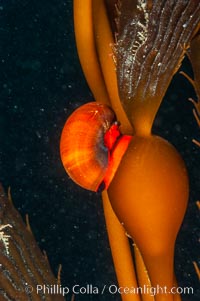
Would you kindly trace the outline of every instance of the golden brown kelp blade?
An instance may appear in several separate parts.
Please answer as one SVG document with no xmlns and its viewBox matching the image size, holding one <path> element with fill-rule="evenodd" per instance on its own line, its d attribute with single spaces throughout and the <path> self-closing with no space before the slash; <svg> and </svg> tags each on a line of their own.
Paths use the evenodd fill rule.
<svg viewBox="0 0 200 301">
<path fill-rule="evenodd" d="M 186 77 L 192 85 L 196 93 L 197 99 L 197 101 L 194 100 L 190 98 L 189 100 L 193 103 L 194 106 L 193 113 L 199 128 L 200 128 L 200 30 L 192 40 L 190 45 L 190 49 L 188 49 L 187 54 L 190 60 L 192 66 L 194 78 L 193 79 L 188 75 L 185 72 L 181 71 L 180 73 Z M 200 142 L 194 139 L 193 138 L 193 142 L 200 146 Z"/>
<path fill-rule="evenodd" d="M 114 38 L 118 31 L 118 22 L 120 11 L 121 1 L 117 0 L 105 0 L 105 4 L 107 12 L 108 19 L 110 24 L 111 32 L 112 30 L 113 38 Z"/>
<path fill-rule="evenodd" d="M 197 96 L 197 102 L 193 101 L 195 100 L 191 100 L 193 103 L 195 108 L 193 111 L 193 113 L 197 122 L 197 123 L 200 128 L 200 30 L 198 33 L 192 41 L 190 50 L 188 52 L 190 61 L 191 61 L 193 71 L 194 75 L 194 80 L 192 80 L 193 85 Z M 200 148 L 200 142 L 194 139 L 193 138 L 193 142 L 197 144 Z"/>
<path fill-rule="evenodd" d="M 47 289 L 45 294 L 42 290 L 37 290 L 37 285 L 55 286 L 54 288 L 58 290 L 60 285 L 57 286 L 57 281 L 53 275 L 47 260 L 40 250 L 31 232 L 24 223 L 20 215 L 14 207 L 12 203 L 5 194 L 1 185 L 0 186 L 0 301 L 14 301 L 27 301 L 31 300 L 38 301 L 42 300 L 53 301 L 63 301 L 65 300 L 63 296 L 59 294 L 48 294 Z"/>
<path fill-rule="evenodd" d="M 189 51 L 188 49 L 188 54 L 190 61 L 191 62 L 194 75 L 194 85 L 195 91 L 200 102 L 200 29 L 198 33 L 191 42 L 191 45 Z"/>
<path fill-rule="evenodd" d="M 200 21 L 200 2 L 192 0 L 188 1 L 177 0 L 147 1 L 142 0 L 132 1 L 121 1 L 119 18 L 118 23 L 118 40 L 116 44 L 117 72 L 120 98 L 123 103 L 126 112 L 139 134 L 149 130 L 151 127 L 156 113 L 168 86 L 173 76 L 179 67 L 193 35 L 197 28 Z M 143 122 L 143 127 L 145 122 L 148 129 L 140 129 Z M 149 113 L 150 109 L 152 112 L 151 117 Z"/>
</svg>

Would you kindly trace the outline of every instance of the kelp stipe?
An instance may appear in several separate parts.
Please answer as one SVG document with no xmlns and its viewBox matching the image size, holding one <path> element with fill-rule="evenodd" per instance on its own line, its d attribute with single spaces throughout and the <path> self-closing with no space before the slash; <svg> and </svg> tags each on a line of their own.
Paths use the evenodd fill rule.
<svg viewBox="0 0 200 301">
<path fill-rule="evenodd" d="M 173 146 L 162 138 L 152 134 L 152 126 L 159 107 L 170 82 L 173 76 L 177 71 L 193 37 L 199 28 L 200 14 L 200 5 L 192 1 L 162 1 L 158 2 L 141 0 L 135 1 L 84 1 L 74 0 L 75 29 L 78 51 L 82 67 L 90 87 L 97 102 L 108 104 L 114 111 L 121 125 L 122 134 L 132 134 L 133 137 L 120 163 L 112 182 L 108 188 L 102 195 L 110 244 L 119 285 L 121 287 L 141 286 L 147 284 L 153 287 L 158 285 L 167 287 L 167 292 L 163 294 L 158 292 L 155 296 L 122 294 L 122 301 L 145 300 L 167 301 L 180 300 L 180 296 L 169 293 L 170 289 L 177 285 L 173 269 L 174 245 L 176 237 L 186 209 L 189 190 L 187 172 L 183 161 Z M 136 273 L 125 231 L 131 236 L 134 242 Z M 83 28 L 86 20 L 89 27 L 86 35 Z M 94 80 L 93 73 L 99 76 Z"/>
</svg>

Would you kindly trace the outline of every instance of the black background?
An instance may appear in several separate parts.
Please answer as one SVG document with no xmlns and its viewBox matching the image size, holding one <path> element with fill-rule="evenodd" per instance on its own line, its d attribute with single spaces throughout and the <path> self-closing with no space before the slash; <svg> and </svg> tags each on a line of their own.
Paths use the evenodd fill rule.
<svg viewBox="0 0 200 301">
<path fill-rule="evenodd" d="M 83 190 L 71 181 L 66 174 L 61 164 L 59 153 L 59 141 L 62 128 L 66 119 L 74 108 L 93 99 L 81 70 L 75 47 L 73 23 L 72 1 L 58 1 L 2 0 L 0 6 L 0 179 L 5 189 L 11 185 L 12 197 L 15 205 L 23 217 L 28 212 L 32 229 L 40 248 L 46 250 L 53 270 L 56 275 L 59 262 L 63 266 L 61 275 L 62 283 L 71 288 L 75 283 L 84 286 L 88 283 L 102 288 L 104 284 L 108 285 L 116 283 L 105 226 L 100 195 Z M 188 97 L 195 97 L 193 89 L 187 80 L 177 73 L 172 82 L 156 119 L 154 128 L 154 132 L 167 139 L 175 145 L 184 158 L 190 175 L 191 193 L 188 209 L 182 228 L 177 241 L 175 262 L 176 272 L 180 286 L 193 286 L 195 295 L 183 296 L 183 300 L 198 301 L 200 296 L 198 280 L 191 261 L 198 259 L 199 251 L 198 241 L 199 213 L 195 203 L 200 195 L 199 159 L 200 149 L 192 143 L 191 139 L 200 135 L 192 113 L 192 104 L 187 101 Z M 120 296 L 104 294 L 105 295 L 76 295 L 75 301 L 88 300 L 120 300 Z M 191 74 L 191 68 L 186 58 L 181 69 Z M 67 295 L 66 300 L 70 300 L 71 296 Z"/>
</svg>

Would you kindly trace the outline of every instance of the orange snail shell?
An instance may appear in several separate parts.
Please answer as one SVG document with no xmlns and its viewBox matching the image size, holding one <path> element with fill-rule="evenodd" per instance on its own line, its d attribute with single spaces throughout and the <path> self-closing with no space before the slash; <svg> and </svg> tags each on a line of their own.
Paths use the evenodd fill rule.
<svg viewBox="0 0 200 301">
<path fill-rule="evenodd" d="M 61 159 L 66 171 L 73 181 L 84 188 L 89 190 L 96 191 L 107 189 L 111 181 L 124 153 L 125 152 L 132 137 L 131 136 L 121 135 L 114 112 L 106 105 L 93 102 L 84 105 L 75 110 L 66 122 L 61 135 L 60 148 Z"/>
</svg>

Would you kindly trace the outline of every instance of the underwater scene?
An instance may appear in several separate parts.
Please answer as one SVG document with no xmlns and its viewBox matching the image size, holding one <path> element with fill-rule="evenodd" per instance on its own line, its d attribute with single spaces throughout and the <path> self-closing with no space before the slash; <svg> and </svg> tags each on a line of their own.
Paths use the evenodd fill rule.
<svg viewBox="0 0 200 301">
<path fill-rule="evenodd" d="M 152 118 L 152 133 L 168 141 L 173 145 L 184 160 L 189 178 L 189 199 L 186 211 L 180 218 L 174 253 L 174 270 L 179 288 L 193 288 L 181 293 L 181 297 L 156 297 L 152 290 L 148 299 L 143 299 L 141 291 L 132 293 L 132 296 L 121 291 L 120 276 L 126 272 L 117 273 L 113 260 L 107 232 L 102 199 L 102 191 L 108 188 L 108 196 L 113 199 L 125 196 L 124 175 L 113 175 L 112 179 L 101 179 L 92 191 L 74 183 L 63 167 L 60 151 L 61 134 L 66 121 L 74 110 L 87 103 L 96 101 L 91 86 L 90 79 L 86 81 L 84 63 L 80 64 L 80 45 L 78 52 L 75 37 L 73 4 L 80 5 L 80 11 L 84 16 L 83 1 L 73 0 L 60 1 L 0 0 L 0 6 L 0 143 L 0 221 L 0 300 L 55 300 L 78 301 L 165 301 L 169 300 L 196 301 L 200 299 L 200 263 L 199 236 L 200 214 L 198 199 L 200 201 L 200 148 L 198 144 L 200 140 L 199 119 L 200 113 L 198 97 L 192 84 L 188 77 L 194 78 L 194 71 L 185 50 L 182 62 L 178 60 L 169 78 L 162 84 L 163 74 L 157 81 L 161 97 Z M 122 100 L 127 94 L 129 80 L 122 72 L 127 68 L 132 73 L 131 67 L 126 65 L 127 60 L 126 46 L 130 42 L 129 37 L 124 37 L 122 25 L 129 29 L 125 16 L 130 16 L 124 1 L 95 1 L 97 17 L 98 3 L 105 4 L 107 13 L 114 21 L 116 12 L 112 14 L 113 6 L 117 12 L 117 17 L 122 24 L 119 30 L 119 37 L 114 55 L 119 61 L 115 70 L 118 77 L 118 86 Z M 165 2 L 173 3 L 172 12 L 175 6 L 186 2 L 192 12 L 194 1 L 162 1 L 154 8 L 156 1 L 137 0 L 126 3 L 136 3 L 132 14 L 142 30 L 141 37 L 135 34 L 139 41 L 134 47 L 142 47 L 149 38 L 147 30 L 151 25 L 152 14 L 159 14 L 159 4 L 165 10 Z M 144 112 L 144 125 L 148 117 L 147 109 L 151 110 L 151 103 L 132 115 L 132 97 L 123 102 L 124 109 L 133 130 L 117 134 L 121 137 L 133 136 L 129 146 L 134 144 L 134 139 L 147 129 L 140 127 L 140 119 Z M 151 283 L 149 278 L 144 281 L 139 278 L 150 271 L 150 278 L 155 287 L 159 278 L 159 272 L 148 259 L 149 251 L 144 248 L 143 255 L 147 270 L 142 263 L 141 274 L 137 271 L 136 276 L 139 286 L 151 289 Z M 126 239 L 137 270 L 138 253 L 132 249 L 132 233 L 129 229 L 129 220 L 124 222 L 120 207 L 127 201 L 120 199 L 119 204 L 111 203 L 122 224 L 127 223 Z M 81 125 L 69 138 L 72 146 L 77 145 L 79 139 L 78 153 L 90 133 L 90 129 L 96 126 L 91 123 L 84 135 Z M 199 35 L 199 26 L 200 4 L 195 7 L 193 24 L 198 24 L 192 29 L 195 34 L 189 36 L 189 22 L 187 38 L 191 40 L 195 35 Z M 172 228 L 173 221 L 165 215 L 159 218 L 156 212 L 154 220 L 166 220 L 167 227 Z M 136 244 L 143 248 L 139 223 L 136 227 Z M 92 156 L 89 152 L 88 159 L 83 168 L 85 173 L 89 170 Z M 175 208 L 177 219 L 182 208 L 168 204 L 169 209 Z M 134 57 L 132 64 L 137 64 L 136 60 L 140 53 L 135 50 L 131 52 Z M 142 192 L 149 184 L 141 178 L 140 183 Z M 154 235 L 144 240 L 149 247 L 154 240 Z M 151 200 L 147 201 L 145 212 L 151 212 Z M 146 219 L 143 225 L 151 232 L 151 223 Z M 138 79 L 138 95 L 142 95 L 143 90 Z M 107 65 L 99 55 L 98 64 L 102 66 Z M 110 143 L 104 137 L 102 149 Z M 123 260 L 120 260 L 119 270 L 123 269 Z M 159 187 L 155 187 L 154 192 L 159 195 Z M 198 104 L 194 113 L 194 101 Z M 113 105 L 109 105 L 113 111 L 117 111 Z M 168 177 L 174 179 L 174 171 Z M 112 33 L 116 26 L 111 23 Z M 86 7 L 92 1 L 85 1 Z M 156 265 L 162 266 L 163 260 Z M 115 122 L 117 129 L 121 126 Z M 161 84 L 166 86 L 162 91 Z M 82 47 L 88 46 L 86 41 Z M 109 98 L 111 93 L 107 87 Z M 77 28 L 76 39 L 79 33 Z M 109 45 L 112 54 L 113 48 Z M 120 166 L 119 171 L 124 168 Z"/>
</svg>

